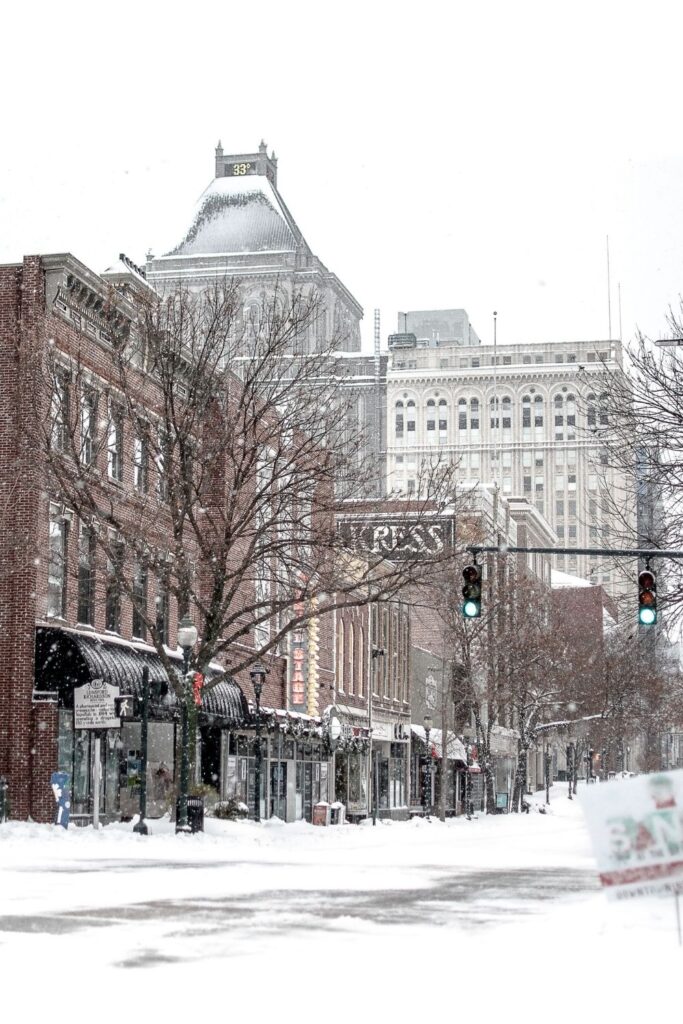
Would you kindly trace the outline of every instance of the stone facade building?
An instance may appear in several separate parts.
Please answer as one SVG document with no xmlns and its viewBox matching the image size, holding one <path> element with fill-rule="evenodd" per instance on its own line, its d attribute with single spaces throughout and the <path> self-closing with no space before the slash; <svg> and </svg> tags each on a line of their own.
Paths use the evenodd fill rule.
<svg viewBox="0 0 683 1024">
<path fill-rule="evenodd" d="M 604 378 L 605 370 L 616 371 L 622 364 L 621 344 L 617 341 L 571 342 L 500 346 L 469 344 L 405 332 L 390 337 L 390 361 L 387 373 L 387 485 L 409 495 L 415 492 L 422 461 L 438 455 L 457 463 L 461 483 L 496 483 L 503 497 L 522 496 L 550 523 L 560 547 L 594 547 L 615 544 L 617 524 L 610 518 L 604 498 L 607 493 L 626 497 L 626 482 L 620 473 L 607 465 L 600 448 L 600 430 L 608 426 Z M 555 556 L 554 567 L 601 583 L 613 593 L 620 589 L 612 567 L 603 561 L 572 553 Z M 424 322 L 425 314 L 399 314 L 399 331 L 414 316 Z"/>
</svg>

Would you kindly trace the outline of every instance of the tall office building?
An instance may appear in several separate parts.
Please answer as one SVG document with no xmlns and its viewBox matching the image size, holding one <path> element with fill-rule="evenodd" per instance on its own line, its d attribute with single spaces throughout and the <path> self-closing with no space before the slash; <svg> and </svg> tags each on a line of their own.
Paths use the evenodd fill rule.
<svg viewBox="0 0 683 1024">
<path fill-rule="evenodd" d="M 526 497 L 546 519 L 558 535 L 558 545 L 570 548 L 608 546 L 618 540 L 618 526 L 610 513 L 606 495 L 624 494 L 627 486 L 622 473 L 608 466 L 600 447 L 600 431 L 608 426 L 606 374 L 622 366 L 621 344 L 615 341 L 589 341 L 497 346 L 465 343 L 459 338 L 436 338 L 430 324 L 447 322 L 448 311 L 398 314 L 398 333 L 389 337 L 390 359 L 387 375 L 387 484 L 408 495 L 418 490 L 420 464 L 439 453 L 457 464 L 459 481 L 497 484 L 503 496 Z M 585 554 L 554 555 L 554 567 L 600 583 L 613 593 L 622 591 L 612 563 Z M 466 313 L 460 323 L 470 325 Z"/>
</svg>

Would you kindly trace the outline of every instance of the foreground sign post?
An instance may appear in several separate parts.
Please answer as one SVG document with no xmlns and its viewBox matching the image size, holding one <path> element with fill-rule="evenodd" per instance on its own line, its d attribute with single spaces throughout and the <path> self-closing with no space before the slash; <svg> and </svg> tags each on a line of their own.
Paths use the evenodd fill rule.
<svg viewBox="0 0 683 1024">
<path fill-rule="evenodd" d="M 92 781 L 93 801 L 93 826 L 98 829 L 99 823 L 101 776 L 101 735 L 104 730 L 120 728 L 120 719 L 116 713 L 116 703 L 119 696 L 119 688 L 110 685 L 101 679 L 97 678 L 83 686 L 74 688 L 74 730 L 94 730 L 93 775 Z"/>
<path fill-rule="evenodd" d="M 598 865 L 600 881 L 610 897 L 622 899 L 664 890 L 675 894 L 679 944 L 681 939 L 679 896 L 683 883 L 683 770 L 650 774 L 603 784 L 584 791 L 581 800 Z"/>
</svg>

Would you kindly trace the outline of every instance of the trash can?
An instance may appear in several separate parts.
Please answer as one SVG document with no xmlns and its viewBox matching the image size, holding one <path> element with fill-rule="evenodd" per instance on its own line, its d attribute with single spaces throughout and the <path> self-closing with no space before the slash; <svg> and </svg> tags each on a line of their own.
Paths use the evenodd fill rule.
<svg viewBox="0 0 683 1024">
<path fill-rule="evenodd" d="M 340 802 L 336 802 L 331 805 L 330 811 L 331 813 L 331 824 L 336 825 L 345 824 L 345 805 Z"/>
<path fill-rule="evenodd" d="M 202 797 L 187 797 L 187 813 L 188 825 L 192 834 L 204 830 L 204 801 Z M 180 800 L 178 799 L 176 805 L 176 824 L 179 820 L 180 816 Z"/>
</svg>

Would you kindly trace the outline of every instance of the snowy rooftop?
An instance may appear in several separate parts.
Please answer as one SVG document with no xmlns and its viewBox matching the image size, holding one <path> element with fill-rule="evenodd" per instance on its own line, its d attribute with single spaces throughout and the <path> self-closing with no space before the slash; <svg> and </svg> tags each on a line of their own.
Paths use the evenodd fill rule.
<svg viewBox="0 0 683 1024">
<path fill-rule="evenodd" d="M 201 196 L 196 207 L 190 228 L 181 242 L 167 256 L 174 256 L 272 251 L 295 251 L 301 234 L 278 193 L 265 175 L 215 178 Z"/>
</svg>

